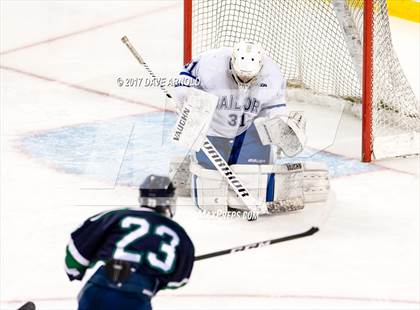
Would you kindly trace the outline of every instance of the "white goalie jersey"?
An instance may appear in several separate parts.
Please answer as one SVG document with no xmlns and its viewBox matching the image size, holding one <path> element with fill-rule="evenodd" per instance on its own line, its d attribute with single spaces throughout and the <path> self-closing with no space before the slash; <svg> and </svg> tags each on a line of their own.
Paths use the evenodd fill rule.
<svg viewBox="0 0 420 310">
<path fill-rule="evenodd" d="M 180 72 L 178 82 L 175 87 L 175 95 L 178 102 L 182 103 L 185 99 L 188 87 L 195 87 L 215 95 L 219 98 L 215 112 L 207 134 L 213 136 L 229 138 L 233 138 L 242 133 L 250 127 L 256 117 L 265 116 L 286 115 L 285 92 L 285 83 L 281 71 L 275 62 L 265 55 L 262 68 L 254 82 L 246 88 L 238 86 L 232 76 L 230 59 L 232 55 L 232 48 L 226 47 L 207 51 L 198 58 L 193 60 Z"/>
<path fill-rule="evenodd" d="M 180 144 L 197 152 L 186 170 L 192 174 L 191 183 L 191 193 L 197 207 L 203 210 L 214 211 L 226 210 L 228 206 L 237 209 L 248 210 L 272 214 L 303 209 L 305 202 L 325 201 L 328 193 L 328 173 L 324 166 L 313 166 L 300 163 L 288 165 L 276 165 L 273 161 L 272 151 L 277 149 L 277 153 L 292 157 L 301 152 L 305 141 L 305 120 L 303 114 L 296 112 L 287 112 L 285 101 L 285 81 L 279 68 L 275 62 L 257 50 L 254 54 L 250 52 L 255 45 L 241 42 L 234 48 L 222 48 L 210 50 L 188 63 L 180 73 L 175 90 L 176 102 L 181 104 L 177 107 L 179 115 L 173 141 L 200 142 L 197 149 L 188 144 Z M 248 129 L 249 142 L 235 144 L 236 138 Z M 201 146 L 206 134 L 208 140 L 221 141 L 216 149 L 211 142 L 204 142 L 204 150 Z M 246 192 L 245 198 L 237 200 L 240 195 L 238 185 Z M 247 61 L 251 66 L 243 65 L 241 70 L 238 69 L 239 60 Z M 225 167 L 232 166 L 232 170 L 227 173 L 221 168 L 220 163 Z M 243 155 L 240 162 L 232 153 Z M 237 183 L 233 183 L 228 175 L 235 176 Z M 173 171 L 178 170 L 177 165 L 173 165 Z M 220 158 L 228 158 L 225 164 Z M 254 59 L 258 60 L 254 70 Z M 217 160 L 211 155 L 217 153 Z M 203 136 L 197 133 L 205 132 Z M 271 145 L 276 148 L 265 147 Z"/>
</svg>

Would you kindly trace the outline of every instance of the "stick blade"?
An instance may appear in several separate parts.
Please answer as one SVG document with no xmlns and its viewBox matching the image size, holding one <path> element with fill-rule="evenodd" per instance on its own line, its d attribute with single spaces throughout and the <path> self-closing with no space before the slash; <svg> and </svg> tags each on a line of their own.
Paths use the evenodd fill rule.
<svg viewBox="0 0 420 310">
<path fill-rule="evenodd" d="M 16 310 L 36 310 L 36 307 L 34 303 L 30 301 L 27 302 L 19 308 Z"/>
<path fill-rule="evenodd" d="M 319 230 L 319 228 L 314 226 L 312 227 L 306 232 L 308 236 L 309 235 L 312 235 L 318 232 Z"/>
</svg>

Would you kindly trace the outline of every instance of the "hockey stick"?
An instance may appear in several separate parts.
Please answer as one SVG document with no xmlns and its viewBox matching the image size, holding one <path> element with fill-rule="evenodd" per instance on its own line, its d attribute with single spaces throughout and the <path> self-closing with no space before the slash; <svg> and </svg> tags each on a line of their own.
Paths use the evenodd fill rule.
<svg viewBox="0 0 420 310">
<path fill-rule="evenodd" d="M 36 307 L 34 303 L 30 301 L 27 302 L 19 308 L 16 310 L 36 310 Z"/>
<path fill-rule="evenodd" d="M 303 202 L 298 199 L 293 199 L 285 201 L 263 202 L 254 198 L 249 191 L 213 145 L 206 137 L 204 143 L 201 149 L 220 173 L 226 180 L 230 186 L 250 211 L 258 214 L 277 213 L 281 213 L 303 209 Z M 152 78 L 156 78 L 156 76 L 140 55 L 132 45 L 125 35 L 121 40 L 127 47 L 140 64 L 143 65 Z M 161 89 L 167 98 L 172 98 L 164 85 L 160 84 Z"/>
<path fill-rule="evenodd" d="M 303 233 L 291 235 L 279 238 L 267 240 L 240 246 L 238 247 L 227 249 L 206 254 L 200 255 L 195 257 L 194 261 L 202 260 L 215 257 L 234 253 L 251 249 L 258 248 L 269 245 L 273 244 L 292 240 L 302 238 L 313 235 L 319 231 L 319 227 L 313 227 Z"/>
<path fill-rule="evenodd" d="M 319 231 L 319 227 L 311 227 L 310 229 L 302 233 L 296 234 L 274 239 L 252 243 L 233 248 L 218 251 L 197 256 L 195 256 L 194 261 L 204 260 L 215 257 L 234 253 L 257 248 L 263 247 L 274 244 L 288 241 L 302 238 L 307 237 L 313 235 Z M 16 310 L 35 310 L 36 308 L 34 303 L 30 301 L 29 301 Z"/>
</svg>

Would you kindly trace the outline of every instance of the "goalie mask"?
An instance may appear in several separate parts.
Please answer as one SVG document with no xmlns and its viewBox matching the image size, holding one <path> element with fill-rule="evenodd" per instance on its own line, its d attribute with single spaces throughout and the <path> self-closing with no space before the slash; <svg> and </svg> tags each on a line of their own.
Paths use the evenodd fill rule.
<svg viewBox="0 0 420 310">
<path fill-rule="evenodd" d="M 232 74 L 236 82 L 240 85 L 248 85 L 252 82 L 256 80 L 256 77 L 262 68 L 263 56 L 264 58 L 264 52 L 259 44 L 250 42 L 242 41 L 234 45 L 231 61 L 231 68 Z"/>
<path fill-rule="evenodd" d="M 150 175 L 144 180 L 139 189 L 139 202 L 141 207 L 152 209 L 158 213 L 171 218 L 173 217 L 175 213 L 176 205 L 175 188 L 169 178 L 164 176 Z"/>
</svg>

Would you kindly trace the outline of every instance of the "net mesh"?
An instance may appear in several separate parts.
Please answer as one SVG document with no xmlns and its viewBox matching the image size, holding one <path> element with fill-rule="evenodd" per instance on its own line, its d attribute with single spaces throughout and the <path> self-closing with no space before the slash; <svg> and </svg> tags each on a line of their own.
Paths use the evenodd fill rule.
<svg viewBox="0 0 420 310">
<path fill-rule="evenodd" d="M 261 44 L 269 56 L 278 63 L 290 85 L 307 88 L 319 93 L 346 98 L 352 105 L 361 103 L 361 59 L 357 55 L 361 55 L 361 40 L 363 36 L 363 0 L 245 0 L 194 0 L 192 10 L 192 55 L 195 56 L 206 50 L 223 46 L 232 46 L 241 39 L 254 41 Z M 371 129 L 375 141 L 380 141 L 380 137 L 389 137 L 398 144 L 398 134 L 410 134 L 411 143 L 419 132 L 419 104 L 403 72 L 392 46 L 386 0 L 374 0 L 374 44 L 373 115 L 373 125 Z M 349 51 L 348 40 L 334 5 L 338 2 L 344 3 L 350 18 L 350 25 L 354 26 L 353 40 L 359 43 L 359 50 L 353 53 Z M 418 153 L 418 147 L 410 145 L 411 150 L 400 150 L 393 145 L 386 156 L 404 155 L 400 153 Z"/>
</svg>

